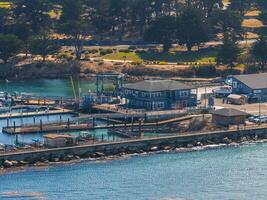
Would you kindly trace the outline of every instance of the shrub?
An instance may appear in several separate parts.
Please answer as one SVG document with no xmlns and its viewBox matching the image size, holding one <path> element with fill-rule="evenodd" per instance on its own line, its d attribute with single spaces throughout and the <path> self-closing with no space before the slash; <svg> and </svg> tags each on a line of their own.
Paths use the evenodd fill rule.
<svg viewBox="0 0 267 200">
<path fill-rule="evenodd" d="M 162 65 L 167 65 L 169 63 L 165 62 L 160 62 L 157 64 Z"/>
<path fill-rule="evenodd" d="M 249 65 L 245 66 L 244 72 L 247 74 L 250 74 L 259 73 L 260 69 L 260 67 L 258 66 L 252 65 Z"/>
<path fill-rule="evenodd" d="M 191 120 L 188 125 L 188 130 L 191 131 L 198 131 L 203 129 L 207 124 L 207 120 L 203 119 L 205 120 L 201 120 L 199 119 L 195 118 Z"/>
<path fill-rule="evenodd" d="M 208 66 L 199 66 L 193 67 L 193 69 L 195 72 L 196 77 L 202 77 L 206 78 L 209 77 L 207 78 L 216 77 L 217 75 L 217 71 L 215 66 L 214 65 L 210 65 Z"/>
<path fill-rule="evenodd" d="M 103 49 L 101 50 L 100 51 L 100 55 L 102 56 L 113 53 L 113 50 L 111 49 Z"/>
<path fill-rule="evenodd" d="M 125 53 L 129 53 L 132 52 L 128 49 L 120 49 L 119 52 Z"/>
</svg>

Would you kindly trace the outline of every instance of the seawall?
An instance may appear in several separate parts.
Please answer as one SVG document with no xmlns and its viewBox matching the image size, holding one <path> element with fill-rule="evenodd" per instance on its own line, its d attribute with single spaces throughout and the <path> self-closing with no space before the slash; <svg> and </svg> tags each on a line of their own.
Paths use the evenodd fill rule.
<svg viewBox="0 0 267 200">
<path fill-rule="evenodd" d="M 121 153 L 137 153 L 158 150 L 162 150 L 167 148 L 165 147 L 172 148 L 189 147 L 210 144 L 228 143 L 235 142 L 241 142 L 247 140 L 267 139 L 267 127 L 264 128 L 259 128 L 243 130 L 223 131 L 212 132 L 198 133 L 193 133 L 189 135 L 179 135 L 173 136 L 157 137 L 146 139 L 140 139 L 117 142 L 96 144 L 88 145 L 59 148 L 39 150 L 35 151 L 19 152 L 0 154 L 0 166 L 5 160 L 20 161 L 25 161 L 28 163 L 32 163 L 41 162 L 45 160 L 52 160 L 57 157 L 60 160 L 64 160 L 63 158 L 70 155 L 73 156 L 77 156 L 86 158 L 93 157 L 108 155 L 117 155 Z"/>
</svg>

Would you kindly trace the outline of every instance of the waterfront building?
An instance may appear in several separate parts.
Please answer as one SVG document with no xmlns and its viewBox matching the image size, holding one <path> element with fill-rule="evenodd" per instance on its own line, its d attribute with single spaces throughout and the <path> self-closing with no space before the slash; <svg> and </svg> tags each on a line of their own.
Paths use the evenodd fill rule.
<svg viewBox="0 0 267 200">
<path fill-rule="evenodd" d="M 221 126 L 238 125 L 244 124 L 245 122 L 246 117 L 250 114 L 247 113 L 236 109 L 227 108 L 224 108 L 220 109 L 211 111 L 212 117 L 212 122 L 217 125 Z"/>
<path fill-rule="evenodd" d="M 242 94 L 246 95 L 250 97 L 256 97 L 260 100 L 262 101 L 266 101 L 267 97 L 267 73 L 262 73 L 258 74 L 253 74 L 241 75 L 237 75 L 232 77 L 232 92 L 235 94 Z"/>
<path fill-rule="evenodd" d="M 123 86 L 122 93 L 123 97 L 127 99 L 127 106 L 133 108 L 137 108 L 151 110 L 156 110 L 177 109 L 187 107 L 191 107 L 196 106 L 197 100 L 197 95 L 192 92 L 197 89 L 180 82 L 171 80 L 145 80 L 136 83 L 126 84 Z"/>
<path fill-rule="evenodd" d="M 73 136 L 60 134 L 46 134 L 48 135 L 44 135 L 44 144 L 46 147 L 53 148 L 63 147 L 67 146 L 71 146 L 77 144 L 77 138 Z"/>
</svg>

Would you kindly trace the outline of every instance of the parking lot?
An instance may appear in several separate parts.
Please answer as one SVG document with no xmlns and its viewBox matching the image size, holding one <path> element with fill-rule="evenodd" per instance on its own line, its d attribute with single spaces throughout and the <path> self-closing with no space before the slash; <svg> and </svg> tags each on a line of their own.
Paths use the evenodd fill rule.
<svg viewBox="0 0 267 200">
<path fill-rule="evenodd" d="M 232 108 L 240 110 L 248 113 L 254 115 L 259 115 L 259 114 L 263 115 L 267 115 L 267 103 L 260 103 L 262 104 L 257 103 L 241 105 L 236 105 L 223 103 L 223 99 L 219 99 L 217 98 L 213 100 L 215 100 L 215 104 L 216 108 Z"/>
</svg>

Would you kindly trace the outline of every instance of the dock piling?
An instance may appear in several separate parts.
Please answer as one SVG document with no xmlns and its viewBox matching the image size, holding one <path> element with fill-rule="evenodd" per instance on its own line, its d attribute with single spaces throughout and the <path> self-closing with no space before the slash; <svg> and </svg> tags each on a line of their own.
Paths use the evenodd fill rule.
<svg viewBox="0 0 267 200">
<path fill-rule="evenodd" d="M 40 119 L 40 131 L 42 131 L 43 130 L 42 119 Z"/>
<path fill-rule="evenodd" d="M 7 128 L 9 128 L 9 118 L 7 118 Z"/>
<path fill-rule="evenodd" d="M 13 128 L 15 134 L 16 128 L 16 123 L 17 122 L 13 121 Z"/>
</svg>

